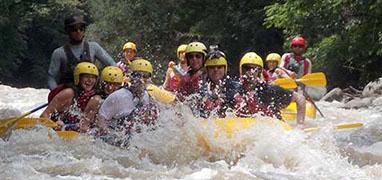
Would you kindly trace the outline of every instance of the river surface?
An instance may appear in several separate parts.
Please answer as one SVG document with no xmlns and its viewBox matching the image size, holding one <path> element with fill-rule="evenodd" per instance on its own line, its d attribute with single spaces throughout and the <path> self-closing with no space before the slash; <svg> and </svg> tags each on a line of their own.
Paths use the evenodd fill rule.
<svg viewBox="0 0 382 180">
<path fill-rule="evenodd" d="M 8 141 L 0 140 L 0 179 L 178 179 L 382 179 L 382 107 L 371 107 L 367 109 L 350 110 L 341 108 L 342 104 L 338 102 L 328 103 L 318 101 L 318 105 L 327 117 L 323 118 L 318 115 L 316 120 L 307 120 L 306 127 L 319 126 L 324 127 L 312 133 L 305 133 L 300 130 L 284 131 L 281 127 L 272 125 L 268 123 L 259 123 L 255 126 L 241 131 L 230 138 L 214 138 L 213 123 L 204 124 L 192 116 L 190 111 L 185 105 L 168 106 L 162 105 L 158 128 L 154 131 L 145 131 L 134 136 L 131 140 L 129 149 L 117 147 L 86 135 L 70 140 L 63 140 L 55 136 L 51 140 L 47 136 L 49 129 L 42 127 L 26 130 L 14 130 Z M 46 102 L 49 90 L 29 88 L 18 89 L 0 84 L 0 118 L 18 115 Z M 343 122 L 364 122 L 364 127 L 355 129 L 335 130 L 332 125 Z M 204 136 L 212 148 L 207 151 L 198 140 L 198 136 Z M 42 111 L 38 111 L 31 116 L 38 117 Z"/>
</svg>

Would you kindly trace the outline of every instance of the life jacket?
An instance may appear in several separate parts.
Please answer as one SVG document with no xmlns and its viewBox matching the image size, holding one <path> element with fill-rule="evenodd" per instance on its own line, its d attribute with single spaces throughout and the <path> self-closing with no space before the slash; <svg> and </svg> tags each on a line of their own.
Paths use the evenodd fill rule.
<svg viewBox="0 0 382 180">
<path fill-rule="evenodd" d="M 170 80 L 169 78 L 168 86 L 167 90 L 174 92 L 178 90 L 178 87 L 180 83 L 181 79 L 180 75 L 179 75 L 174 72 L 173 71 L 170 75 Z"/>
<path fill-rule="evenodd" d="M 203 74 L 199 75 L 190 75 L 188 72 L 188 74 L 184 76 L 182 81 L 180 85 L 178 86 L 178 90 L 182 95 L 187 96 L 192 94 L 197 93 L 200 87 L 201 82 L 203 79 Z"/>
<path fill-rule="evenodd" d="M 267 82 L 271 81 L 271 76 L 264 68 L 262 71 L 262 76 L 263 80 L 265 80 Z"/>
<path fill-rule="evenodd" d="M 82 54 L 80 57 L 80 59 L 77 59 L 70 48 L 70 44 L 66 43 L 63 47 L 66 57 L 66 59 L 61 60 L 60 69 L 61 74 L 59 83 L 57 84 L 62 84 L 73 83 L 74 81 L 73 76 L 73 72 L 76 65 L 80 62 L 90 62 L 91 60 L 89 47 L 89 43 L 86 41 L 84 41 L 84 46 Z"/>
<path fill-rule="evenodd" d="M 310 64 L 309 63 L 305 57 L 301 56 L 295 56 L 294 53 L 290 53 L 285 57 L 284 64 L 284 68 L 288 69 L 289 70 L 293 71 L 300 77 L 309 73 Z M 290 68 L 294 66 L 295 66 L 299 67 L 296 69 Z"/>
<path fill-rule="evenodd" d="M 218 85 L 212 89 L 210 89 L 211 85 L 212 82 L 207 82 L 202 84 L 204 85 L 200 88 L 199 93 L 200 98 L 203 98 L 197 103 L 201 104 L 199 106 L 200 116 L 206 118 L 210 116 L 211 112 L 216 112 L 216 113 L 220 118 L 224 118 L 226 116 L 226 112 L 229 108 L 234 109 L 234 97 L 237 92 L 240 88 L 240 86 L 238 82 L 232 80 L 225 77 L 223 81 Z"/>
<path fill-rule="evenodd" d="M 243 94 L 237 95 L 234 97 L 234 101 L 236 113 L 237 116 L 242 117 L 252 117 L 255 115 L 254 114 L 258 113 L 264 116 L 268 116 L 273 117 L 273 114 L 271 110 L 268 106 L 261 102 L 259 98 L 258 98 L 253 90 L 249 92 Z"/>
</svg>

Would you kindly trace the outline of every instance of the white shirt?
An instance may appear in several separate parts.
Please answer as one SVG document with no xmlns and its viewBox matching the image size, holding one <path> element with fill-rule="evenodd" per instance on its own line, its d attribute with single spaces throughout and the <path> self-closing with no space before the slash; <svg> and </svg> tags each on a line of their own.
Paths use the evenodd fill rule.
<svg viewBox="0 0 382 180">
<path fill-rule="evenodd" d="M 133 95 L 129 90 L 125 88 L 122 88 L 118 90 L 109 95 L 102 104 L 99 110 L 99 114 L 100 118 L 109 121 L 112 119 L 117 119 L 128 116 L 135 109 L 139 102 L 139 99 L 133 96 Z M 146 90 L 144 93 L 143 101 L 143 105 L 145 105 L 149 103 L 150 99 L 148 94 Z"/>
</svg>

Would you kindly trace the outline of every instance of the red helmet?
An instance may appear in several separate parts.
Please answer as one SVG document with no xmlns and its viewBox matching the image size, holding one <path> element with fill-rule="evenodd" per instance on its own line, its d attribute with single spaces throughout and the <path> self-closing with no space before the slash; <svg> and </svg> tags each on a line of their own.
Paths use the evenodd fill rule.
<svg viewBox="0 0 382 180">
<path fill-rule="evenodd" d="M 305 41 L 306 40 L 302 37 L 297 37 L 293 38 L 293 39 L 290 46 L 297 45 L 302 45 L 304 48 L 306 46 Z"/>
</svg>

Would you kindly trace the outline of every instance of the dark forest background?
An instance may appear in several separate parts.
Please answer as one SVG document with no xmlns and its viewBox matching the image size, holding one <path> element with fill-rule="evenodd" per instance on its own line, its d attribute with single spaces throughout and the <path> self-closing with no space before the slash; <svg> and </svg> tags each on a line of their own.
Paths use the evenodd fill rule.
<svg viewBox="0 0 382 180">
<path fill-rule="evenodd" d="M 238 66 L 240 58 L 245 52 L 253 51 L 264 57 L 271 52 L 283 53 L 289 51 L 290 39 L 297 35 L 305 37 L 308 42 L 307 56 L 313 61 L 313 71 L 321 71 L 325 72 L 329 81 L 329 87 L 339 86 L 343 87 L 351 85 L 357 87 L 362 87 L 368 82 L 382 76 L 382 1 L 364 0 L 259 0 L 255 1 L 209 0 L 200 1 L 192 0 L 12 0 L 1 0 L 0 5 L 0 83 L 20 87 L 31 87 L 42 88 L 46 87 L 47 72 L 51 54 L 54 49 L 64 44 L 67 39 L 63 25 L 64 18 L 75 12 L 81 11 L 90 17 L 91 23 L 87 30 L 87 39 L 96 41 L 102 46 L 116 59 L 126 41 L 135 41 L 138 47 L 138 54 L 152 61 L 156 68 L 156 83 L 160 82 L 166 69 L 168 61 L 176 59 L 175 51 L 179 44 L 188 43 L 194 40 L 202 41 L 207 45 L 218 44 L 227 55 L 229 60 L 229 73 L 234 75 L 238 73 Z"/>
</svg>

